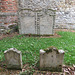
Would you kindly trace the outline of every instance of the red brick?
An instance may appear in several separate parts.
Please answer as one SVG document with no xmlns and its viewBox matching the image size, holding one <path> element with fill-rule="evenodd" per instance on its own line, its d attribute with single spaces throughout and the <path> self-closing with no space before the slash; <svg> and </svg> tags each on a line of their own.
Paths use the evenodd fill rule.
<svg viewBox="0 0 75 75">
<path fill-rule="evenodd" d="M 17 7 L 16 0 L 1 0 L 0 3 L 0 12 L 2 12 L 13 13 L 17 12 Z M 3 23 L 7 25 L 7 24 L 12 23 L 12 22 L 17 20 L 17 16 L 9 16 L 3 17 L 4 16 L 0 17 L 0 20 L 1 20 L 2 20 L 2 22 L 1 21 L 0 22 L 1 24 L 3 22 Z"/>
</svg>

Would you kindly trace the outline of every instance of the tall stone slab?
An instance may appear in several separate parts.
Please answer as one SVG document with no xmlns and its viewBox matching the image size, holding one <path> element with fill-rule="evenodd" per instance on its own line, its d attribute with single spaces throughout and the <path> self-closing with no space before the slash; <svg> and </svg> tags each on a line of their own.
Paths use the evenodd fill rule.
<svg viewBox="0 0 75 75">
<path fill-rule="evenodd" d="M 30 34 L 45 35 L 53 35 L 54 34 L 54 30 L 52 29 L 54 29 L 55 21 L 55 11 L 54 7 L 51 7 L 55 5 L 53 4 L 52 4 L 50 0 L 19 0 L 19 14 L 18 12 L 19 16 L 19 33 L 22 34 Z"/>
<path fill-rule="evenodd" d="M 61 72 L 62 70 L 63 61 L 64 57 L 64 51 L 62 50 L 58 50 L 54 47 L 50 47 L 44 50 L 40 50 L 40 68 L 41 70 L 45 70 L 56 71 L 57 73 L 57 71 Z"/>
<path fill-rule="evenodd" d="M 22 69 L 22 55 L 21 51 L 18 51 L 18 50 L 14 48 L 11 48 L 5 51 L 4 52 L 5 59 L 7 66 L 8 69 Z"/>
</svg>

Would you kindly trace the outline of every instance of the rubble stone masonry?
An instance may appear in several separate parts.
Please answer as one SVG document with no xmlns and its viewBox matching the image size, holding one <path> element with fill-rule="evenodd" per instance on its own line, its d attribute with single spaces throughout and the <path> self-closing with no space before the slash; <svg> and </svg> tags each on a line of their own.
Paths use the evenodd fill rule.
<svg viewBox="0 0 75 75">
<path fill-rule="evenodd" d="M 56 19 L 56 23 L 55 28 L 64 28 L 71 29 L 75 29 L 75 0 L 59 0 L 61 1 L 57 1 L 57 6 Z"/>
<path fill-rule="evenodd" d="M 55 0 L 57 5 L 56 19 L 56 23 L 55 28 L 64 28 L 71 29 L 75 29 L 75 0 Z M 5 13 L 10 14 L 8 13 L 15 14 L 17 11 L 17 2 L 16 1 L 18 0 L 0 0 L 0 29 L 2 25 L 3 26 L 4 26 L 8 28 L 8 26 L 13 24 L 17 21 L 17 17 L 14 15 L 5 15 Z"/>
<path fill-rule="evenodd" d="M 17 16 L 14 15 L 17 11 L 17 5 L 16 0 L 0 0 L 0 27 L 1 29 L 3 25 L 5 28 L 8 28 L 8 26 L 14 24 L 17 20 Z M 11 15 L 12 13 L 13 15 Z"/>
</svg>

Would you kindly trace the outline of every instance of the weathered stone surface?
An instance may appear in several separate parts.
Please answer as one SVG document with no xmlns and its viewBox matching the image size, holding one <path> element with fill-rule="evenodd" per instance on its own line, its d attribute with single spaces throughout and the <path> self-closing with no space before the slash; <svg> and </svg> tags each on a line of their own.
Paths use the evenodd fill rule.
<svg viewBox="0 0 75 75">
<path fill-rule="evenodd" d="M 1 25 L 0 28 L 0 34 L 6 33 L 6 27 Z"/>
<path fill-rule="evenodd" d="M 48 0 L 43 0 L 45 1 L 41 0 L 20 0 L 19 5 L 19 17 L 20 21 L 19 30 L 20 34 L 31 34 L 46 35 L 53 35 L 54 34 L 53 30 L 54 31 L 53 29 L 55 24 L 55 6 L 54 8 L 55 4 L 54 2 L 50 3 L 52 1 Z"/>
<path fill-rule="evenodd" d="M 59 2 L 57 2 L 57 7 L 58 11 L 56 13 L 56 18 L 55 22 L 56 20 L 55 24 L 56 22 L 55 28 L 62 28 L 65 29 L 63 28 L 70 29 L 75 29 L 75 14 L 74 16 L 75 12 L 75 1 L 73 0 L 68 0 L 62 1 L 64 0 L 61 1 L 59 0 Z"/>
<path fill-rule="evenodd" d="M 20 7 L 23 9 L 30 9 L 34 11 L 35 10 L 41 10 L 45 8 L 46 9 L 51 9 L 55 10 L 56 8 L 56 4 L 54 0 L 19 0 Z"/>
<path fill-rule="evenodd" d="M 64 55 L 64 51 L 62 50 L 58 50 L 54 47 L 50 47 L 45 50 L 40 50 L 40 69 L 43 70 L 57 71 L 62 71 L 62 67 Z"/>
<path fill-rule="evenodd" d="M 7 50 L 4 52 L 4 54 L 7 66 L 7 68 L 12 69 L 22 69 L 22 55 L 21 51 L 18 51 L 18 50 L 14 48 L 11 48 Z"/>
<path fill-rule="evenodd" d="M 3 34 L 11 33 L 18 32 L 18 27 L 17 23 L 11 23 L 13 24 L 4 25 L 0 25 L 0 33 Z"/>
</svg>

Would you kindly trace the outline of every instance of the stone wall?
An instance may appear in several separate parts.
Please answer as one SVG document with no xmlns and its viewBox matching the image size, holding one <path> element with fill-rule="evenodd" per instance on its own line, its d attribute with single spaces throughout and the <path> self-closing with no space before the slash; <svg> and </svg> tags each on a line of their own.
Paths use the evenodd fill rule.
<svg viewBox="0 0 75 75">
<path fill-rule="evenodd" d="M 60 0 L 62 1 L 57 1 L 57 6 L 56 19 L 56 23 L 55 28 L 64 28 L 71 29 L 75 29 L 75 0 Z"/>
<path fill-rule="evenodd" d="M 0 0 L 0 32 L 3 33 L 3 31 L 5 31 L 7 28 L 8 30 L 10 25 L 14 25 L 17 20 L 17 16 L 15 14 L 17 11 L 17 7 L 16 0 Z M 4 30 L 4 29 L 5 29 L 5 30 Z"/>
<path fill-rule="evenodd" d="M 75 29 L 75 0 L 55 0 L 56 4 L 57 6 L 56 19 L 56 23 L 55 28 L 64 28 L 71 29 Z M 16 15 L 17 10 L 17 6 L 16 1 L 18 0 L 0 0 L 0 32 L 4 30 L 5 28 L 9 29 L 8 26 L 13 25 L 15 25 L 15 22 L 17 21 L 17 17 L 18 16 L 14 15 L 14 12 Z M 8 14 L 12 13 L 13 15 L 8 15 L 10 16 L 6 15 L 5 14 L 5 13 Z M 54 0 L 50 0 L 50 1 L 54 1 Z M 39 1 L 41 0 L 37 0 Z"/>
</svg>

